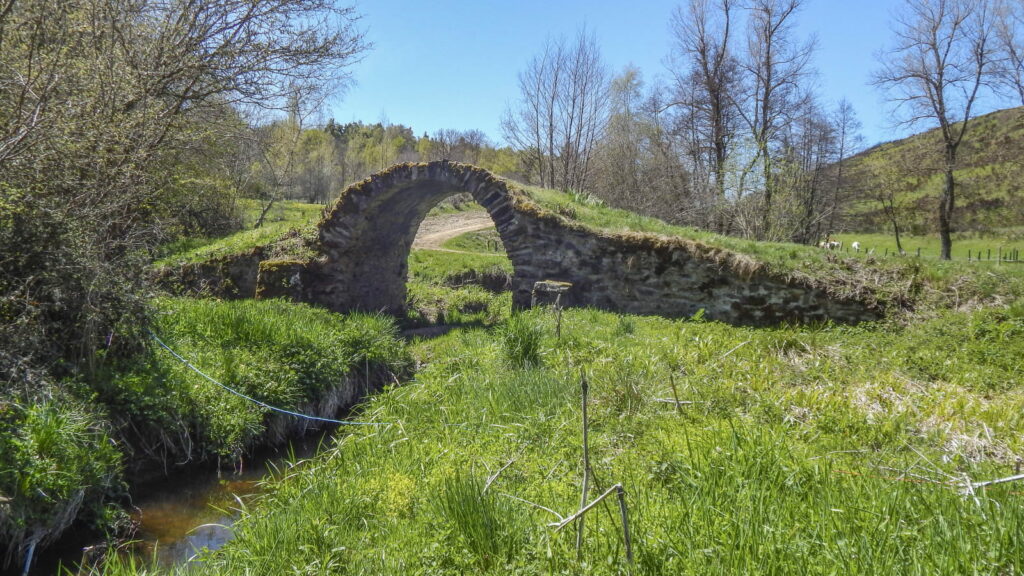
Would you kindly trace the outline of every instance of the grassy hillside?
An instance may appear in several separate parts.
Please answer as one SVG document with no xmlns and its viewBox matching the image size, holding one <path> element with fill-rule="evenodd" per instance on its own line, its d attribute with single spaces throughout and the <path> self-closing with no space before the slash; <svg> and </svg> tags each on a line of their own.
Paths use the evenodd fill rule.
<svg viewBox="0 0 1024 576">
<path fill-rule="evenodd" d="M 905 139 L 878 145 L 851 158 L 845 166 L 847 189 L 857 198 L 847 213 L 847 230 L 887 232 L 892 231 L 878 199 L 879 194 L 892 190 L 895 194 L 901 223 L 908 233 L 928 234 L 937 230 L 937 204 L 942 185 L 941 168 L 941 137 L 937 130 L 931 130 Z M 1003 228 L 1021 227 L 1024 220 L 1024 107 L 998 111 L 978 118 L 972 122 L 960 152 L 960 168 L 956 173 L 958 185 L 955 228 L 966 235 L 1000 233 Z"/>
<path fill-rule="evenodd" d="M 159 258 L 153 265 L 157 267 L 185 263 L 201 262 L 228 255 L 242 253 L 257 247 L 266 246 L 277 242 L 292 230 L 304 231 L 309 229 L 321 219 L 324 206 L 317 204 L 307 204 L 294 201 L 285 201 L 277 202 L 266 215 L 263 225 L 259 228 L 253 228 L 262 207 L 257 200 L 242 199 L 243 229 L 226 237 L 214 238 L 189 238 L 164 246 Z"/>
</svg>

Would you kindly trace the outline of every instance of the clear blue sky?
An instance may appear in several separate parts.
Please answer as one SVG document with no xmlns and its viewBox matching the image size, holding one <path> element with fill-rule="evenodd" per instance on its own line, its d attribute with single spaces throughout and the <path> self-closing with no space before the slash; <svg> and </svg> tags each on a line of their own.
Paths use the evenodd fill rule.
<svg viewBox="0 0 1024 576">
<path fill-rule="evenodd" d="M 327 112 L 339 122 L 358 121 L 374 123 L 385 117 L 391 122 L 409 125 L 419 134 L 444 128 L 481 129 L 494 141 L 501 140 L 500 119 L 507 105 L 518 97 L 517 75 L 549 37 L 572 36 L 584 25 L 595 34 L 613 74 L 632 62 L 641 69 L 648 84 L 658 77 L 670 81 L 665 64 L 671 49 L 670 16 L 677 2 L 666 0 L 505 0 L 360 0 L 356 6 L 363 16 L 362 24 L 375 47 L 352 69 L 356 82 Z M 893 129 L 888 107 L 868 81 L 877 64 L 876 53 L 887 46 L 890 36 L 889 17 L 898 0 L 808 0 L 798 19 L 800 37 L 817 36 L 819 48 L 815 60 L 821 97 L 830 106 L 843 97 L 851 101 L 864 127 L 865 144 L 869 145 L 906 135 Z"/>
</svg>

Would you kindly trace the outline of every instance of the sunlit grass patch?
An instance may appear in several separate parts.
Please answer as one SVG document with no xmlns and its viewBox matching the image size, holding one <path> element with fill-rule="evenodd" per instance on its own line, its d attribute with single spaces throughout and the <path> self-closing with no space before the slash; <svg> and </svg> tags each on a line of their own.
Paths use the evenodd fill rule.
<svg viewBox="0 0 1024 576">
<path fill-rule="evenodd" d="M 259 228 L 253 228 L 261 209 L 258 201 L 242 199 L 244 229 L 222 238 L 188 238 L 164 247 L 161 252 L 161 256 L 153 265 L 160 266 L 206 261 L 220 257 L 243 253 L 258 247 L 266 246 L 279 240 L 291 230 L 305 230 L 315 225 L 322 216 L 324 206 L 317 204 L 307 204 L 291 201 L 280 201 L 274 205 Z"/>
<path fill-rule="evenodd" d="M 104 401 L 119 408 L 119 416 L 157 434 L 160 427 L 180 432 L 180 436 L 166 436 L 187 442 L 187 446 L 172 445 L 167 448 L 195 450 L 189 457 L 202 458 L 214 454 L 236 458 L 252 447 L 267 433 L 268 409 L 226 391 L 192 369 L 192 365 L 221 384 L 264 403 L 288 410 L 311 406 L 345 383 L 349 373 L 360 373 L 362 378 L 380 379 L 378 372 L 404 373 L 409 364 L 392 318 L 368 315 L 338 316 L 323 310 L 277 300 L 263 301 L 246 300 L 231 302 L 170 298 L 157 300 L 158 315 L 154 330 L 160 339 L 191 364 L 186 365 L 155 344 L 136 364 L 121 370 L 104 393 Z"/>
</svg>

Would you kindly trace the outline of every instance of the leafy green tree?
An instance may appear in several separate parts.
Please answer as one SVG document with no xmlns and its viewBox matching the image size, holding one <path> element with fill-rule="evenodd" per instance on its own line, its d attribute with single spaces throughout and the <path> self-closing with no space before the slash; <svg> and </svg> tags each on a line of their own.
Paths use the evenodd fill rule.
<svg viewBox="0 0 1024 576">
<path fill-rule="evenodd" d="M 90 391 L 70 384 L 99 380 L 110 361 L 139 349 L 145 323 L 146 263 L 155 248 L 173 234 L 201 229 L 213 232 L 230 223 L 230 200 L 220 200 L 238 180 L 231 139 L 238 133 L 240 110 L 283 109 L 295 87 L 337 87 L 347 80 L 348 68 L 366 48 L 354 9 L 326 0 L 210 0 L 202 2 L 167 2 L 159 0 L 0 0 L 0 389 L 5 403 L 17 392 L 23 415 L 2 422 L 0 468 L 47 458 L 43 445 L 12 440 L 31 437 L 31 406 L 52 400 L 55 408 L 39 413 L 50 422 L 61 422 L 57 436 L 100 438 L 102 434 L 78 434 L 80 408 L 90 400 Z M 44 543 L 67 525 L 63 522 L 38 524 L 38 531 L 9 531 L 5 527 L 76 512 L 75 498 L 100 498 L 109 480 L 98 480 L 89 495 L 59 492 L 4 517 L 0 531 L 8 560 L 31 544 Z M 21 493 L 9 475 L 0 475 L 0 495 Z M 107 470 L 81 479 L 107 478 Z M 21 453 L 14 465 L 6 456 Z"/>
</svg>

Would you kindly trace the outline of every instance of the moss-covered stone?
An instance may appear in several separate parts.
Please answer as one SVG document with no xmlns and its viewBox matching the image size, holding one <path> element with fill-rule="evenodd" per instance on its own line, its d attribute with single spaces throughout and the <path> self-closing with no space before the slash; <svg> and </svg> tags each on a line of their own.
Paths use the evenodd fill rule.
<svg viewBox="0 0 1024 576">
<path fill-rule="evenodd" d="M 303 260 L 284 259 L 282 260 L 265 260 L 260 262 L 256 286 L 255 298 L 260 299 L 283 297 L 298 301 L 302 300 L 303 279 L 306 273 L 308 262 Z"/>
</svg>

